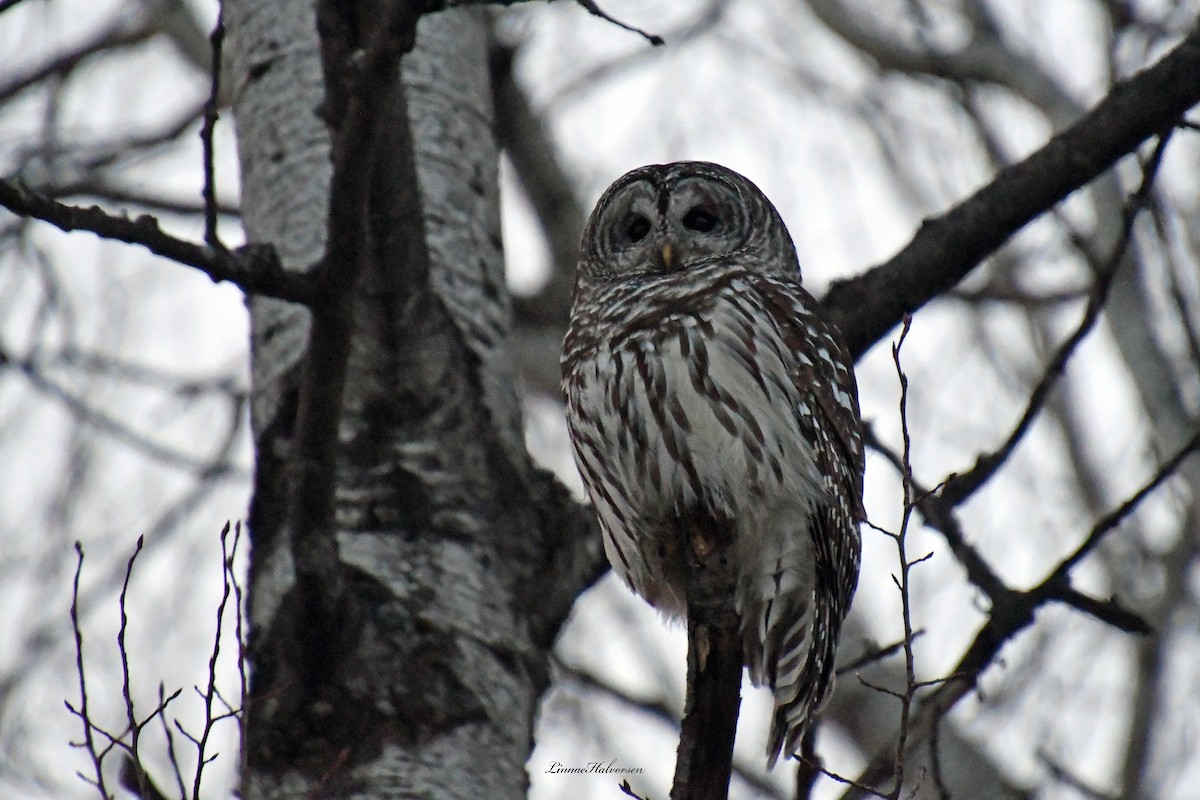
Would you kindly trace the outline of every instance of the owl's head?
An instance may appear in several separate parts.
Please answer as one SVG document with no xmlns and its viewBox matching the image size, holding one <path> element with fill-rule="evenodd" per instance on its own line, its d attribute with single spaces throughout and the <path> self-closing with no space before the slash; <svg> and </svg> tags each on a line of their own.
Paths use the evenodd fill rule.
<svg viewBox="0 0 1200 800">
<path fill-rule="evenodd" d="M 749 179 L 725 167 L 709 162 L 688 161 L 659 165 L 649 165 L 628 172 L 609 187 L 596 205 L 582 237 L 579 273 L 582 277 L 603 279 L 683 272 L 704 264 L 731 259 L 758 272 L 799 279 L 799 270 L 793 242 L 778 212 L 764 194 Z"/>
</svg>

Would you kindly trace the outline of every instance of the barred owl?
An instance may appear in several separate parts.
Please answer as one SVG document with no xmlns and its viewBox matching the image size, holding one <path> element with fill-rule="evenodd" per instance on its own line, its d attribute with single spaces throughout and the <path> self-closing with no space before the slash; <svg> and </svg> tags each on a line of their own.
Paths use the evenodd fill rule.
<svg viewBox="0 0 1200 800">
<path fill-rule="evenodd" d="M 606 553 L 615 571 L 630 587 L 667 616 L 686 617 L 683 549 L 688 519 L 717 520 L 731 538 L 737 576 L 735 598 L 745 662 L 753 682 L 774 691 L 774 708 L 767 754 L 772 767 L 781 753 L 793 754 L 831 689 L 837 640 L 858 581 L 863 458 L 856 383 L 849 356 L 801 283 L 796 250 L 780 215 L 761 191 L 744 176 L 710 162 L 682 162 L 638 168 L 618 179 L 600 199 L 583 233 L 571 318 L 562 356 L 563 386 L 574 456 L 601 526 Z"/>
</svg>

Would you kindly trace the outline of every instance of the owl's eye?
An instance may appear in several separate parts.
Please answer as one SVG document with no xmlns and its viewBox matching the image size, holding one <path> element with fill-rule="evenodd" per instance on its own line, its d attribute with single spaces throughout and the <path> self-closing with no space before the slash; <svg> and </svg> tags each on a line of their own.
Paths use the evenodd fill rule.
<svg viewBox="0 0 1200 800">
<path fill-rule="evenodd" d="M 625 233 L 629 241 L 635 243 L 643 239 L 649 232 L 651 228 L 651 223 L 645 216 L 634 214 L 628 217 L 625 222 Z"/>
<path fill-rule="evenodd" d="M 704 208 L 698 206 L 692 208 L 683 216 L 682 221 L 684 227 L 690 230 L 703 233 L 711 232 L 716 226 L 718 221 L 716 215 Z"/>
</svg>

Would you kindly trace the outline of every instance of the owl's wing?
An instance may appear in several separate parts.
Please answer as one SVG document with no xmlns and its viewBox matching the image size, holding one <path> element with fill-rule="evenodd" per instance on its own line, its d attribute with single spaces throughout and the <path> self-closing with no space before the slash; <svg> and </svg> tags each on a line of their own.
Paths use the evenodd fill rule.
<svg viewBox="0 0 1200 800">
<path fill-rule="evenodd" d="M 812 605 L 810 642 L 799 677 L 782 689 L 776 685 L 776 703 L 767 752 L 772 765 L 779 753 L 796 753 L 804 734 L 827 698 L 834 682 L 836 651 L 840 630 L 857 585 L 860 555 L 859 520 L 862 516 L 861 497 L 864 459 L 855 382 L 851 360 L 831 329 L 816 316 L 816 301 L 796 283 L 763 276 L 759 292 L 772 325 L 791 356 L 791 378 L 796 418 L 802 434 L 810 445 L 824 489 L 813 510 L 809 531 L 812 541 L 815 582 Z"/>
<path fill-rule="evenodd" d="M 814 532 L 818 576 L 839 600 L 838 623 L 847 611 L 856 586 L 860 554 L 858 523 L 864 516 L 861 501 L 865 460 L 859 417 L 857 389 L 850 356 L 831 328 L 815 315 L 816 301 L 801 287 L 791 284 L 785 290 L 765 293 L 769 309 L 794 357 L 793 381 L 798 399 L 797 413 L 800 425 L 812 445 L 820 473 L 825 478 L 826 502 L 816 510 Z"/>
</svg>

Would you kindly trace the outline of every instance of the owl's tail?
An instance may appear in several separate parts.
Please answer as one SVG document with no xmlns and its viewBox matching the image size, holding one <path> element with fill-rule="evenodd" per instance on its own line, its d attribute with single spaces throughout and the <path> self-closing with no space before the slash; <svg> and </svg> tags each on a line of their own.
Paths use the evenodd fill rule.
<svg viewBox="0 0 1200 800">
<path fill-rule="evenodd" d="M 778 658 L 773 670 L 774 680 L 768 684 L 773 687 L 775 702 L 766 754 L 768 758 L 769 768 L 773 768 L 781 753 L 786 756 L 797 753 L 803 737 L 831 693 L 834 682 L 835 657 L 840 623 L 831 604 L 817 597 L 813 613 L 799 617 L 785 635 L 776 651 Z"/>
</svg>

